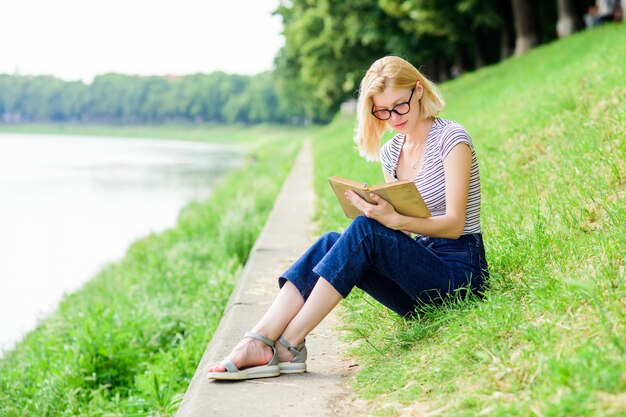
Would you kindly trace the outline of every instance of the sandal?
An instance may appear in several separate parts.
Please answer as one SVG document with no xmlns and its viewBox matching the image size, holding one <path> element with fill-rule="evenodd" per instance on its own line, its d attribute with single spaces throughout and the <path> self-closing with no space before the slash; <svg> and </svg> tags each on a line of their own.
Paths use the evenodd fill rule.
<svg viewBox="0 0 626 417">
<path fill-rule="evenodd" d="M 302 373 L 306 371 L 307 349 L 305 345 L 305 341 L 303 341 L 299 344 L 295 346 L 291 345 L 288 341 L 281 336 L 278 341 L 288 349 L 292 353 L 295 355 L 294 359 L 289 362 L 283 362 L 277 363 L 281 374 L 285 374 Z"/>
<path fill-rule="evenodd" d="M 249 332 L 244 335 L 244 337 L 252 338 L 263 342 L 270 346 L 274 353 L 271 360 L 265 365 L 249 367 L 249 368 L 239 370 L 229 357 L 224 360 L 223 364 L 227 371 L 217 372 L 208 372 L 208 378 L 218 380 L 244 380 L 279 376 L 281 372 L 278 365 L 278 356 L 274 347 L 275 343 L 271 339 L 254 332 Z"/>
</svg>

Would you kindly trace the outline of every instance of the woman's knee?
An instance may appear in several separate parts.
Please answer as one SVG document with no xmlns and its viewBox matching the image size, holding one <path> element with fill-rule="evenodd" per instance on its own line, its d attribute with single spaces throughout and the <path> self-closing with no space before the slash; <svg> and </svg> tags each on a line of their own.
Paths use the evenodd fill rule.
<svg viewBox="0 0 626 417">
<path fill-rule="evenodd" d="M 337 241 L 341 235 L 340 233 L 334 232 L 328 232 L 323 235 L 317 240 L 316 244 L 320 245 L 326 249 L 327 250 L 329 250 Z"/>
<path fill-rule="evenodd" d="M 362 215 L 357 217 L 352 221 L 352 222 L 350 226 L 359 227 L 371 227 L 374 223 L 379 224 L 377 221 Z"/>
<path fill-rule="evenodd" d="M 353 233 L 363 236 L 369 235 L 379 229 L 383 229 L 386 228 L 382 224 L 375 220 L 364 216 L 357 216 L 353 221 L 344 233 L 352 234 Z"/>
</svg>

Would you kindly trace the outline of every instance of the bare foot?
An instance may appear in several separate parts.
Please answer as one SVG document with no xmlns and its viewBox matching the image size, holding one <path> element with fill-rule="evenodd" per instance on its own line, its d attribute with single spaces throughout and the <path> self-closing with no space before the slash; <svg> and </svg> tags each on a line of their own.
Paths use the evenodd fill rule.
<svg viewBox="0 0 626 417">
<path fill-rule="evenodd" d="M 271 359 L 273 355 L 273 352 L 270 346 L 258 340 L 250 338 L 244 338 L 231 352 L 228 356 L 239 369 L 243 369 L 255 366 L 266 365 Z M 209 367 L 208 372 L 223 372 L 227 370 L 222 363 Z"/>
</svg>

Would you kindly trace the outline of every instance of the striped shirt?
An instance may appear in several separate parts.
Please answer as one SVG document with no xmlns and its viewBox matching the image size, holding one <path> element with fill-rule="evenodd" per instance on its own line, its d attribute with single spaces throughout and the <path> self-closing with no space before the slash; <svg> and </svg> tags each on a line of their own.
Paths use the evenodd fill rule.
<svg viewBox="0 0 626 417">
<path fill-rule="evenodd" d="M 414 181 L 433 217 L 444 215 L 446 211 L 445 188 L 445 178 L 443 161 L 454 146 L 460 143 L 465 143 L 470 147 L 472 156 L 471 171 L 466 213 L 466 221 L 462 235 L 481 232 L 480 223 L 480 215 L 481 195 L 478 165 L 473 145 L 470 136 L 460 124 L 445 119 L 435 118 L 427 138 L 423 164 Z M 401 151 L 405 138 L 405 134 L 397 134 L 380 149 L 380 157 L 383 169 L 397 181 L 397 168 Z"/>
</svg>

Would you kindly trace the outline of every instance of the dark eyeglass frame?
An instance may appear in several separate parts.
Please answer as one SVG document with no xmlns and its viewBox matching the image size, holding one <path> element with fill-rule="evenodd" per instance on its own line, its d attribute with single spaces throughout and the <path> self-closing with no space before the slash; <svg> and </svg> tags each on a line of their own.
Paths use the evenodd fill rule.
<svg viewBox="0 0 626 417">
<path fill-rule="evenodd" d="M 378 119 L 383 121 L 391 119 L 392 112 L 400 116 L 407 114 L 410 110 L 410 102 L 412 98 L 413 94 L 415 90 L 415 87 L 411 90 L 411 94 L 408 101 L 396 104 L 392 109 L 384 109 L 374 110 L 374 105 L 372 105 L 371 114 Z M 407 104 L 408 108 L 406 112 L 401 112 L 397 110 L 397 108 Z M 378 115 L 382 113 L 383 114 L 387 114 L 389 115 L 385 118 Z"/>
</svg>

